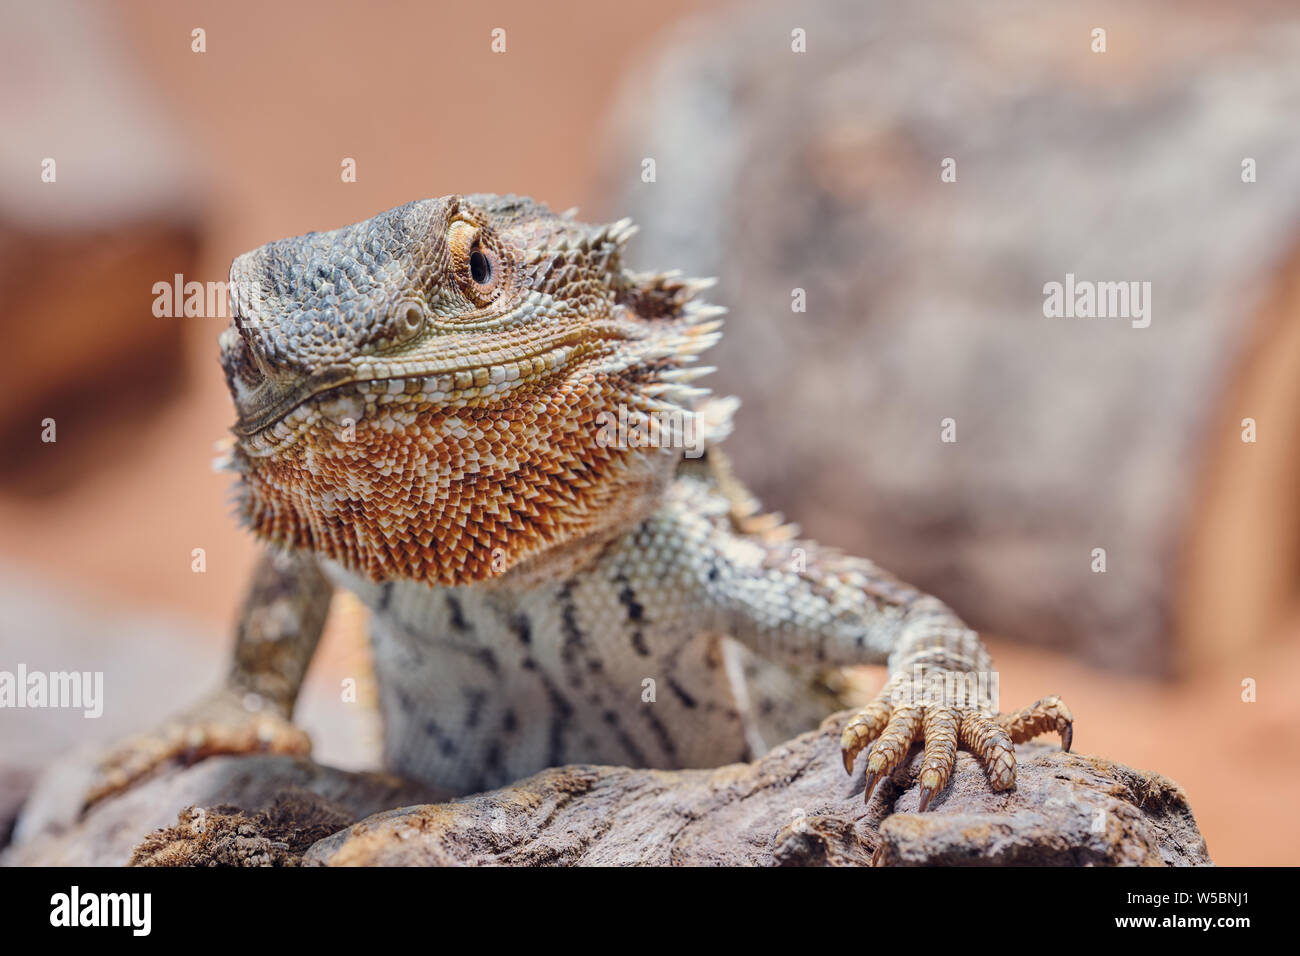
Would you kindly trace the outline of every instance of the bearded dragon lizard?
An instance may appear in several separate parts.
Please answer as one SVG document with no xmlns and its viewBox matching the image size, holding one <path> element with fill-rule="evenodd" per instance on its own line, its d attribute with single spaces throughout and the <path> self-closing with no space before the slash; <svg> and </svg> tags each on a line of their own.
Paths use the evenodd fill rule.
<svg viewBox="0 0 1300 956">
<path fill-rule="evenodd" d="M 412 202 L 346 228 L 277 241 L 236 258 L 231 269 L 232 324 L 220 337 L 221 358 L 238 417 L 224 465 L 237 475 L 236 502 L 243 521 L 268 547 L 245 603 L 232 671 L 224 689 L 160 731 L 128 741 L 98 763 L 84 800 L 90 804 L 167 764 L 230 751 L 306 752 L 310 744 L 289 719 L 335 587 L 353 590 L 369 609 L 388 767 L 461 794 L 497 787 L 549 766 L 578 762 L 665 768 L 714 766 L 752 758 L 835 707 L 835 694 L 815 676 L 845 665 L 888 662 L 887 685 L 842 730 L 844 768 L 874 741 L 866 761 L 865 796 L 922 741 L 921 810 L 946 786 L 960 745 L 977 755 L 995 791 L 1015 785 L 1015 743 L 1054 730 L 1069 749 L 1073 717 L 1057 696 L 999 715 L 984 644 L 945 605 L 862 560 L 801 540 L 777 515 L 763 515 L 717 451 L 736 405 L 698 386 L 697 356 L 719 339 L 722 310 L 700 300 L 708 282 L 627 270 L 621 260 L 632 224 L 588 225 L 525 198 L 468 195 Z M 692 432 L 704 443 L 699 458 L 682 445 Z"/>
</svg>

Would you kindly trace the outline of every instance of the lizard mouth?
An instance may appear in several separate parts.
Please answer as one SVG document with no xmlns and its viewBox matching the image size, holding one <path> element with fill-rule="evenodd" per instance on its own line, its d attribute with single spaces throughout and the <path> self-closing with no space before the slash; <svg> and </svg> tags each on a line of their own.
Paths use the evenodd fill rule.
<svg viewBox="0 0 1300 956">
<path fill-rule="evenodd" d="M 255 438 L 282 422 L 295 411 L 345 387 L 385 384 L 393 395 L 393 386 L 399 382 L 403 393 L 422 395 L 433 401 L 464 402 L 503 394 L 521 385 L 536 382 L 611 350 L 614 341 L 626 337 L 606 329 L 603 335 L 593 335 L 592 330 L 576 331 L 551 341 L 546 347 L 521 356 L 517 351 L 506 351 L 477 357 L 476 361 L 443 361 L 399 363 L 390 368 L 367 370 L 367 366 L 340 366 L 326 369 L 302 381 L 290 382 L 268 378 L 244 395 L 235 395 L 239 416 L 231 431 L 241 439 Z M 419 382 L 418 389 L 407 388 L 410 382 Z"/>
<path fill-rule="evenodd" d="M 275 382 L 264 385 L 248 403 L 249 408 L 241 411 L 239 418 L 232 427 L 233 433 L 241 438 L 253 437 L 273 427 L 298 408 L 331 390 L 360 380 L 347 378 L 350 370 L 339 370 L 338 380 L 330 381 L 330 376 L 322 376 L 312 381 L 289 387 L 276 387 Z"/>
</svg>

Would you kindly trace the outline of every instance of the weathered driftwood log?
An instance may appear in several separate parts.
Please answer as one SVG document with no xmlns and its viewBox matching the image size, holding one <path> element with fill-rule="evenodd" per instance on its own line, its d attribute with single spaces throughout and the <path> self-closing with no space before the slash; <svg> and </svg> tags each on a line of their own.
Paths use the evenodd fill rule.
<svg viewBox="0 0 1300 956">
<path fill-rule="evenodd" d="M 755 761 L 711 770 L 661 771 L 589 766 L 554 768 L 499 790 L 438 804 L 374 810 L 433 799 L 426 790 L 382 775 L 345 773 L 287 757 L 217 758 L 155 780 L 93 810 L 76 829 L 7 851 L 10 864 L 189 865 L 848 865 L 1061 864 L 1200 865 L 1210 861 L 1184 792 L 1167 778 L 1087 756 L 1065 754 L 1041 744 L 1020 747 L 1019 784 L 1014 791 L 993 794 L 974 758 L 962 753 L 951 785 L 924 815 L 915 813 L 919 794 L 914 779 L 919 759 L 904 765 L 864 804 L 862 770 L 848 777 L 839 762 L 838 741 L 847 711 Z"/>
<path fill-rule="evenodd" d="M 978 628 L 1070 649 L 1111 666 L 1158 672 L 1229 653 L 1267 634 L 1293 605 L 1300 568 L 1300 450 L 1293 441 L 1300 412 L 1300 287 L 1279 282 L 1296 271 L 1300 221 L 1300 89 L 1300 15 L 1279 5 L 1091 4 L 1085 8 L 1012 0 L 979 5 L 821 0 L 811 4 L 766 6 L 691 23 L 635 81 L 616 116 L 609 208 L 639 221 L 638 260 L 721 277 L 716 299 L 733 308 L 714 386 L 743 398 L 729 452 L 767 505 L 782 509 L 814 536 L 868 556 L 945 598 Z M 1046 284 L 1136 282 L 1151 295 L 1116 318 L 1046 316 Z M 1244 418 L 1255 420 L 1257 443 L 1242 442 Z"/>
<path fill-rule="evenodd" d="M 124 866 L 131 860 L 133 852 L 147 835 L 177 823 L 178 813 L 192 807 L 204 812 L 187 815 L 186 833 L 197 841 L 187 848 L 186 861 L 197 866 L 209 862 L 201 856 L 214 838 L 245 836 L 227 824 L 239 807 L 251 811 L 267 809 L 275 828 L 253 834 L 253 845 L 235 840 L 236 846 L 222 845 L 214 851 L 222 862 L 239 865 L 263 850 L 272 856 L 264 862 L 282 862 L 285 858 L 272 843 L 293 843 L 293 832 L 309 832 L 324 823 L 332 824 L 325 833 L 366 816 L 399 805 L 427 802 L 445 797 L 432 788 L 384 774 L 353 773 L 315 764 L 309 760 L 278 756 L 218 757 L 162 775 L 94 807 L 79 824 L 60 833 L 45 833 L 30 842 L 9 847 L 0 860 L 9 865 L 65 865 Z"/>
</svg>

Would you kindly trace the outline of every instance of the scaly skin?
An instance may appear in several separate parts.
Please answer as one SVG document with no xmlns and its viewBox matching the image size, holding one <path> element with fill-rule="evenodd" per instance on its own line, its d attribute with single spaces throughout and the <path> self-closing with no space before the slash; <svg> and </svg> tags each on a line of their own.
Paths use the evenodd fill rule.
<svg viewBox="0 0 1300 956">
<path fill-rule="evenodd" d="M 620 262 L 630 225 L 588 226 L 525 199 L 477 195 L 414 202 L 344 229 L 275 242 L 237 258 L 231 270 L 235 319 L 221 339 L 222 360 L 239 416 L 227 465 L 238 474 L 236 501 L 245 522 L 268 546 L 288 550 L 308 583 L 313 559 L 335 584 L 353 589 L 370 608 L 388 761 L 392 768 L 463 793 L 503 784 L 553 764 L 591 762 L 660 767 L 710 766 L 745 758 L 801 729 L 835 700 L 816 674 L 841 666 L 887 661 L 891 677 L 877 699 L 850 720 L 842 735 L 846 770 L 869 744 L 866 795 L 922 740 L 923 809 L 947 784 L 959 745 L 977 754 L 996 790 L 1014 785 L 1014 743 L 1052 729 L 1069 741 L 1071 715 L 1056 697 L 998 718 L 994 685 L 971 683 L 969 694 L 908 695 L 916 681 L 992 674 L 981 641 L 947 607 L 864 561 L 823 549 L 759 510 L 714 447 L 728 432 L 733 404 L 689 383 L 704 371 L 693 362 L 720 334 L 719 310 L 699 301 L 704 282 L 628 272 Z M 231 685 L 288 713 L 315 641 L 329 588 L 296 602 L 285 599 L 281 584 L 255 584 L 247 613 L 277 605 L 277 638 L 268 645 L 265 626 L 243 629 Z M 709 448 L 704 458 L 686 458 L 680 441 L 612 441 L 604 415 L 621 413 L 636 423 L 664 415 L 669 439 L 698 434 Z M 303 627 L 285 626 L 284 613 L 295 608 Z"/>
</svg>

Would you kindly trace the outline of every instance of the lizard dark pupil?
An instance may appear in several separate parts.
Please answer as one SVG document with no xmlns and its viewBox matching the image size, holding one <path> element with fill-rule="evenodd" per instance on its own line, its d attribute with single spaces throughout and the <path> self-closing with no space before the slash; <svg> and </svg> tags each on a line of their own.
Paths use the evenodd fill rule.
<svg viewBox="0 0 1300 956">
<path fill-rule="evenodd" d="M 492 271 L 491 261 L 480 251 L 474 251 L 469 258 L 470 273 L 473 280 L 479 284 L 485 284 L 491 279 Z"/>
</svg>

